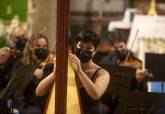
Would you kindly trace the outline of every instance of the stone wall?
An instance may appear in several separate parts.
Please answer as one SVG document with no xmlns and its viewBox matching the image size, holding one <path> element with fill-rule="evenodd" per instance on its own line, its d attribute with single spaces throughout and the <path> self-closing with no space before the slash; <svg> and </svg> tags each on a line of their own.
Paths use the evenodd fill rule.
<svg viewBox="0 0 165 114">
<path fill-rule="evenodd" d="M 53 44 L 56 34 L 56 0 L 29 0 L 28 15 L 28 25 L 29 25 L 28 27 L 30 28 L 30 32 L 36 34 L 40 33 L 47 36 L 48 37 L 51 44 Z"/>
</svg>

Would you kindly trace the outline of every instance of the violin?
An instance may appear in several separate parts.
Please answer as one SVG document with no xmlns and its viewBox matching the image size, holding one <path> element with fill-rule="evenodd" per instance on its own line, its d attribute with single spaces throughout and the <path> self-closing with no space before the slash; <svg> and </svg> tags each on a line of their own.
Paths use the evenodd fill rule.
<svg viewBox="0 0 165 114">
<path fill-rule="evenodd" d="M 8 63 L 10 65 L 15 63 L 16 61 L 17 60 L 22 57 L 22 55 L 20 51 L 16 49 L 12 48 L 14 49 L 10 48 L 4 47 L 6 48 L 3 48 L 5 52 L 6 50 L 6 54 L 9 55 L 4 57 L 6 57 L 6 61 L 3 61 L 5 62 L 1 65 L 5 66 L 8 66 Z"/>
<path fill-rule="evenodd" d="M 139 80 L 144 80 L 145 78 L 149 79 L 147 78 L 152 78 L 153 76 L 152 72 L 151 72 L 148 70 L 147 69 L 143 70 L 142 71 L 143 66 L 142 68 L 143 64 L 142 66 L 142 61 L 135 57 L 132 51 L 131 50 L 133 47 L 136 39 L 139 32 L 139 29 L 137 29 L 136 33 L 131 46 L 130 50 L 126 50 L 126 54 L 124 60 L 123 58 L 123 62 L 122 60 L 119 65 L 123 66 L 127 66 L 132 67 L 136 69 L 137 69 L 136 74 L 136 79 Z"/>
<path fill-rule="evenodd" d="M 126 55 L 124 59 L 125 60 L 121 62 L 121 65 L 126 66 L 132 66 L 137 69 L 142 69 L 142 62 L 140 62 L 140 60 L 135 57 L 131 50 L 133 49 L 134 44 L 137 38 L 139 31 L 139 29 L 137 29 L 132 43 L 130 49 L 130 50 L 126 50 Z"/>
<path fill-rule="evenodd" d="M 51 73 L 53 72 L 55 65 L 55 56 L 51 53 L 50 52 L 46 59 L 39 64 L 39 67 L 37 64 L 37 69 L 43 72 L 43 76 L 41 77 L 38 78 L 42 78 L 41 79 L 46 77 L 47 76 Z"/>
<path fill-rule="evenodd" d="M 46 68 L 44 67 L 51 66 L 53 65 L 54 67 L 54 65 L 56 61 L 55 62 L 56 59 L 54 55 L 50 53 L 45 60 L 46 61 L 41 62 L 40 65 L 41 69 L 44 70 Z"/>
<path fill-rule="evenodd" d="M 11 48 L 10 58 L 12 58 L 16 59 L 17 57 L 17 59 L 21 57 L 22 55 L 21 51 L 17 49 L 13 48 L 12 50 Z"/>
<path fill-rule="evenodd" d="M 137 58 L 132 54 L 130 54 L 130 56 L 126 59 L 128 60 L 124 59 L 126 60 L 118 60 L 120 61 L 118 65 L 121 66 L 135 68 L 136 70 L 136 79 L 139 81 L 141 81 L 145 79 L 147 80 L 153 77 L 153 75 L 149 70 L 145 69 L 143 71 L 142 67 L 143 69 L 142 65 L 143 67 L 142 61 Z"/>
<path fill-rule="evenodd" d="M 46 59 L 42 62 L 41 62 L 40 66 L 42 66 L 41 69 L 44 70 L 44 68 L 47 66 L 45 65 L 51 64 L 55 65 L 56 63 L 56 57 L 53 52 L 54 49 L 56 45 L 56 43 L 54 43 L 51 48 L 49 53 Z"/>
<path fill-rule="evenodd" d="M 142 69 L 142 61 L 140 60 L 136 57 L 134 55 L 130 50 L 126 50 L 126 54 L 125 52 L 126 55 L 123 55 L 124 57 L 123 58 L 125 59 L 120 59 L 120 61 L 119 65 L 122 66 L 127 66 L 128 68 L 128 66 L 131 67 L 135 68 L 136 69 Z M 129 57 L 128 55 L 129 53 Z M 122 55 L 121 55 L 121 56 L 122 56 Z"/>
</svg>

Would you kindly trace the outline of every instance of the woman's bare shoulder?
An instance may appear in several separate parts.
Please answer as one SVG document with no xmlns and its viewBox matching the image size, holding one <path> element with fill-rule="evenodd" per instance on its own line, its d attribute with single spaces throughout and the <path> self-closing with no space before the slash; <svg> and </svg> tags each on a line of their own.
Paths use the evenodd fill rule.
<svg viewBox="0 0 165 114">
<path fill-rule="evenodd" d="M 109 72 L 107 70 L 96 64 L 94 65 L 96 65 L 96 69 L 100 69 L 99 70 L 97 74 L 99 75 L 103 75 L 110 76 Z"/>
</svg>

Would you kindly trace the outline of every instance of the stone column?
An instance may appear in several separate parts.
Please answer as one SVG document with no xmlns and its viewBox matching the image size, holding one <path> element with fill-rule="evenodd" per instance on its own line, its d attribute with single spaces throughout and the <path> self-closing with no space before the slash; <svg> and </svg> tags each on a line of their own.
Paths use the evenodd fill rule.
<svg viewBox="0 0 165 114">
<path fill-rule="evenodd" d="M 36 34 L 40 33 L 48 37 L 49 39 L 50 44 L 52 45 L 54 43 L 56 34 L 56 0 L 27 0 L 29 1 L 28 12 L 28 24 L 29 32 L 33 32 L 30 34 Z"/>
</svg>

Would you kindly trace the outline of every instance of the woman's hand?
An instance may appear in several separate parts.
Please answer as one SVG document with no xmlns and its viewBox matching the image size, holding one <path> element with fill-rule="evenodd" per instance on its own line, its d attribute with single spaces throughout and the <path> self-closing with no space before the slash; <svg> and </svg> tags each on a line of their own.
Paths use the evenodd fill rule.
<svg viewBox="0 0 165 114">
<path fill-rule="evenodd" d="M 73 54 L 70 54 L 69 57 L 69 61 L 73 69 L 77 72 L 81 71 L 81 63 L 77 56 Z"/>
<path fill-rule="evenodd" d="M 42 77 L 44 73 L 42 69 L 36 69 L 34 73 L 34 74 L 37 78 L 41 78 Z"/>
<path fill-rule="evenodd" d="M 97 74 L 95 81 L 94 83 L 90 78 L 90 76 L 89 76 L 83 71 L 81 67 L 81 63 L 77 56 L 73 54 L 70 54 L 69 56 L 69 60 L 71 65 L 75 71 L 76 71 L 79 78 L 82 84 L 82 85 L 85 89 L 88 94 L 92 99 L 97 100 L 102 96 L 108 86 L 109 82 L 109 79 L 110 77 L 108 72 L 104 70 L 100 70 Z"/>
<path fill-rule="evenodd" d="M 0 64 L 2 64 L 6 62 L 10 56 L 11 52 L 11 49 L 7 47 L 3 47 L 5 48 L 1 48 L 0 51 Z"/>
</svg>

